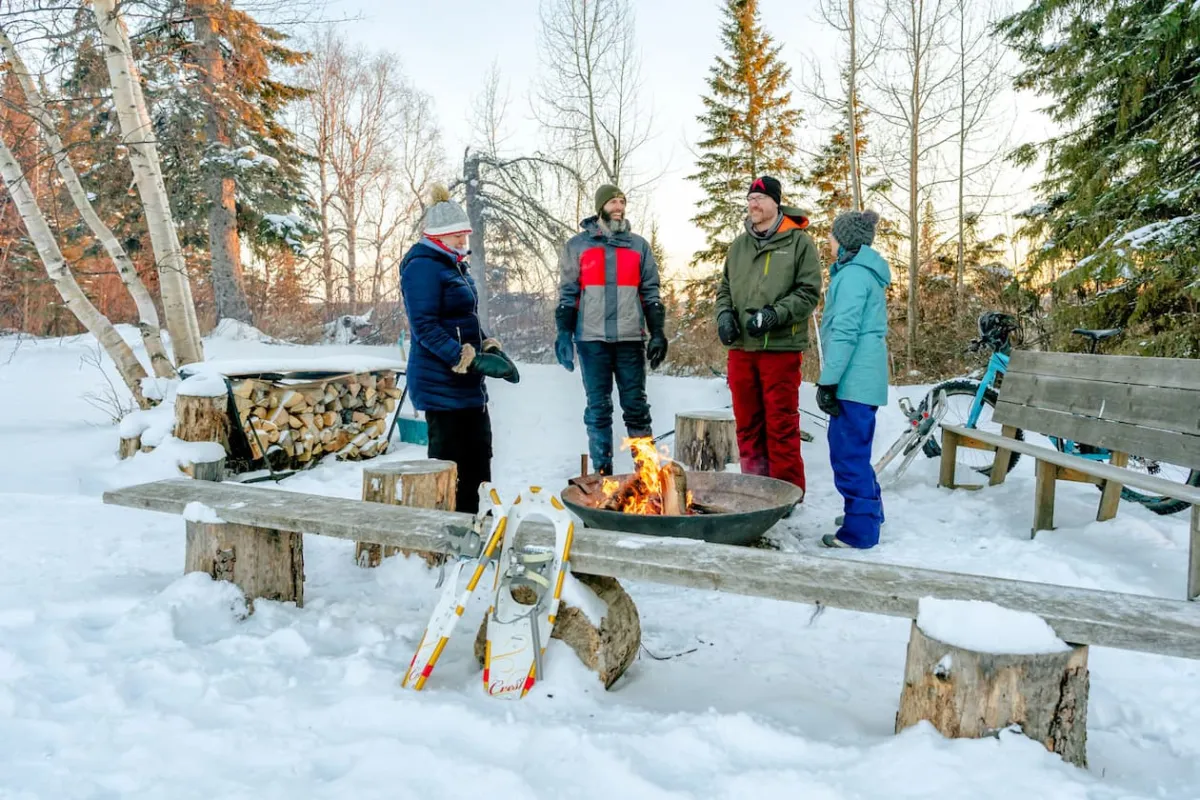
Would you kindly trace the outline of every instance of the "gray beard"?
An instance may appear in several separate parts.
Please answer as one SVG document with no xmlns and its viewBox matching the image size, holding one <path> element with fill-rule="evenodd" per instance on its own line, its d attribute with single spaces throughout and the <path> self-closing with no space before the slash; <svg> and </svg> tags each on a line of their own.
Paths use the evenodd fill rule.
<svg viewBox="0 0 1200 800">
<path fill-rule="evenodd" d="M 613 220 L 601 214 L 599 221 L 601 228 L 612 233 L 623 233 L 629 231 L 630 227 L 627 219 Z"/>
</svg>

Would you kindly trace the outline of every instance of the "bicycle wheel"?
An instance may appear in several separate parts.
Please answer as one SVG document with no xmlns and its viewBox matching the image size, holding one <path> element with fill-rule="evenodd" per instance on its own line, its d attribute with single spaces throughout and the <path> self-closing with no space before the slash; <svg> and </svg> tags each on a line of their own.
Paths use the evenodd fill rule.
<svg viewBox="0 0 1200 800">
<path fill-rule="evenodd" d="M 965 427 L 979 387 L 979 381 L 970 379 L 955 379 L 933 386 L 922 402 L 922 410 L 937 391 L 944 391 L 948 408 L 942 421 Z M 995 457 L 995 452 L 958 447 L 956 462 L 985 476 L 990 477 Z M 983 397 L 983 408 L 976 426 L 980 430 L 999 434 L 1002 426 L 992 422 L 991 416 L 997 402 L 997 391 L 988 387 Z M 923 450 L 926 456 L 937 459 L 942 454 L 940 425 L 938 430 L 925 444 Z M 1014 451 L 1010 457 L 1007 473 L 1012 471 L 1021 456 Z M 1023 440 L 1023 431 L 1017 429 L 1014 436 L 1018 440 Z"/>
<path fill-rule="evenodd" d="M 1164 463 L 1135 455 L 1130 455 L 1125 468 L 1195 487 L 1200 487 L 1200 470 Z M 1149 494 L 1123 486 L 1121 496 L 1122 500 L 1139 503 L 1158 515 L 1170 515 L 1186 509 L 1191 505 L 1185 501 L 1165 496 Z M 1055 439 L 1055 446 L 1061 452 L 1068 452 L 1062 439 Z M 1082 448 L 1087 445 L 1077 445 Z M 1101 491 L 1103 486 L 1097 486 Z"/>
</svg>

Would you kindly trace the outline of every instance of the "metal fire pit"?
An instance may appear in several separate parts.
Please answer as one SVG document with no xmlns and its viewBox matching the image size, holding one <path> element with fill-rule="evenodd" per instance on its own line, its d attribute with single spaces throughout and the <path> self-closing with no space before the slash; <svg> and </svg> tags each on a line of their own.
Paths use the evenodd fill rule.
<svg viewBox="0 0 1200 800">
<path fill-rule="evenodd" d="M 687 472 L 688 487 L 697 503 L 728 509 L 726 513 L 701 513 L 679 516 L 641 515 L 595 508 L 602 499 L 599 478 L 576 479 L 561 493 L 562 501 L 590 528 L 658 536 L 693 538 L 721 544 L 751 545 L 803 499 L 803 492 L 792 483 L 761 476 L 719 472 Z M 631 475 L 614 475 L 614 480 L 623 481 Z M 587 494 L 580 485 L 581 481 L 592 491 Z"/>
</svg>

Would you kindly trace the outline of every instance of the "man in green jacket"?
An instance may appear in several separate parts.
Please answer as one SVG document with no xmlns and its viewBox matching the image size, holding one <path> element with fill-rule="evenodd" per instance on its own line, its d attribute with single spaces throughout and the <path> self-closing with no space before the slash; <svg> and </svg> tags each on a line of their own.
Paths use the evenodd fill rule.
<svg viewBox="0 0 1200 800">
<path fill-rule="evenodd" d="M 742 472 L 786 480 L 805 490 L 805 475 L 801 447 L 798 397 L 803 353 L 808 346 L 808 321 L 820 299 L 821 271 L 816 246 L 805 231 L 810 221 L 801 210 L 781 205 L 782 193 L 780 182 L 769 175 L 755 178 L 748 191 L 746 229 L 729 247 L 716 301 L 719 340 L 729 349 L 727 379 L 731 390 Z"/>
</svg>

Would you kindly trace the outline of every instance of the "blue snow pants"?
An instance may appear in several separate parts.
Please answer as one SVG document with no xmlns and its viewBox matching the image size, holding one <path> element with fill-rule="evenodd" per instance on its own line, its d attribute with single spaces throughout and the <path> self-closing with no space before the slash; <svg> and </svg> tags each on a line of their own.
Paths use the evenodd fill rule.
<svg viewBox="0 0 1200 800">
<path fill-rule="evenodd" d="M 875 429 L 877 407 L 839 399 L 840 414 L 830 418 L 828 430 L 828 444 L 836 488 L 844 499 L 844 523 L 835 536 L 855 548 L 869 548 L 878 544 L 881 526 L 884 520 L 881 492 L 871 461 L 872 445 Z"/>
</svg>

